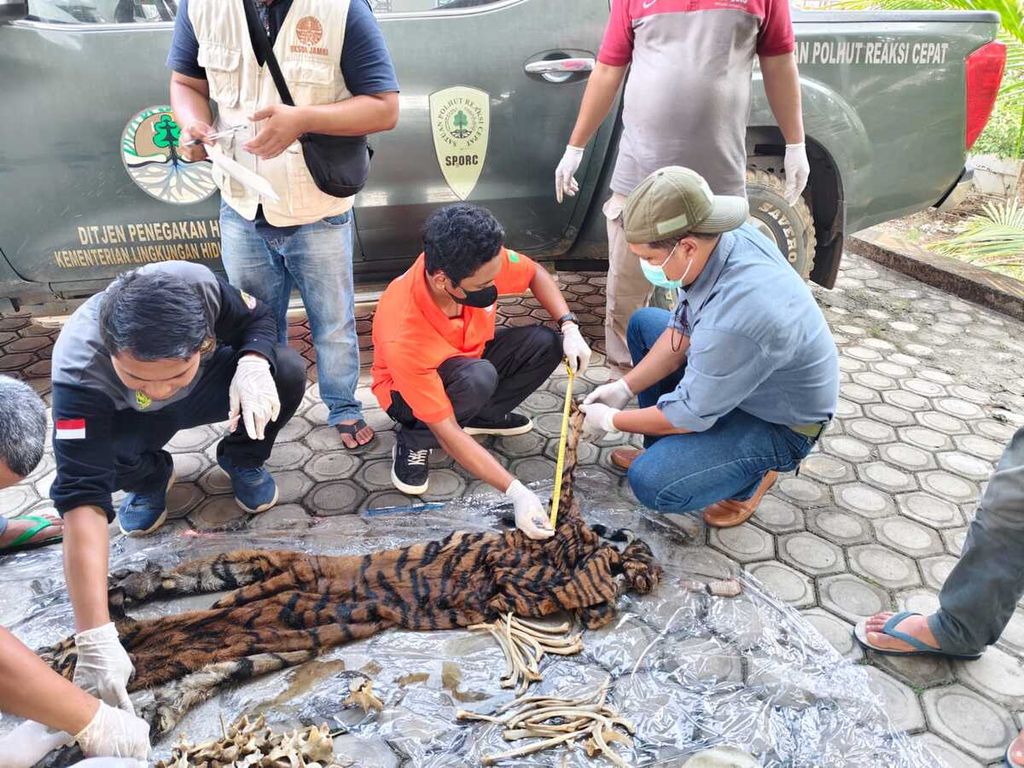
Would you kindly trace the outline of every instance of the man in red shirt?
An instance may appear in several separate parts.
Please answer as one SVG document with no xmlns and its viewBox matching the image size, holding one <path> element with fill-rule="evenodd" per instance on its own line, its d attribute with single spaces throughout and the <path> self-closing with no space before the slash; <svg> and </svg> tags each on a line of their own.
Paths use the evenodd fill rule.
<svg viewBox="0 0 1024 768">
<path fill-rule="evenodd" d="M 509 473 L 472 435 L 521 435 L 534 428 L 530 418 L 511 411 L 546 380 L 565 355 L 576 374 L 584 373 L 592 354 L 553 278 L 529 258 L 503 247 L 505 232 L 488 210 L 463 203 L 441 208 L 429 217 L 424 228 L 424 251 L 410 269 L 390 284 L 379 301 L 373 324 L 374 359 L 372 389 L 381 406 L 399 425 L 393 457 L 392 481 L 401 492 L 416 496 L 427 491 L 429 449 L 440 446 L 470 473 L 506 494 L 514 503 L 517 526 L 533 539 L 552 536 L 542 501 Z M 495 329 L 496 300 L 500 294 L 520 294 L 528 288 L 561 328 L 561 335 L 542 325 Z"/>
</svg>

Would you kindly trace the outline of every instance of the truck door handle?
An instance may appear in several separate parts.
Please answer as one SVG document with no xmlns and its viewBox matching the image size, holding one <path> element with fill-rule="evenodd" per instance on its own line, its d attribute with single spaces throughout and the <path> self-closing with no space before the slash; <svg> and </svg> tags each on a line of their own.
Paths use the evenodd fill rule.
<svg viewBox="0 0 1024 768">
<path fill-rule="evenodd" d="M 546 59 L 529 62 L 524 67 L 524 71 L 528 74 L 540 75 L 544 79 L 550 82 L 559 83 L 567 81 L 575 74 L 593 71 L 595 64 L 595 59 L 591 57 L 569 57 L 556 59 Z"/>
</svg>

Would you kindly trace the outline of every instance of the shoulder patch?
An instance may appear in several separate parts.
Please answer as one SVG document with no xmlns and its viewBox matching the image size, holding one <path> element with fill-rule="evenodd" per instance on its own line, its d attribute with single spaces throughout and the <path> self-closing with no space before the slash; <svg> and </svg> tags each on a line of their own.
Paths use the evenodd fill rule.
<svg viewBox="0 0 1024 768">
<path fill-rule="evenodd" d="M 511 249 L 507 250 L 508 258 L 511 263 L 519 263 L 521 259 L 519 254 Z"/>
<path fill-rule="evenodd" d="M 249 294 L 244 291 L 240 290 L 239 292 L 242 299 L 246 306 L 251 310 L 255 309 L 256 305 L 256 298 Z"/>
<path fill-rule="evenodd" d="M 63 440 L 79 440 L 86 439 L 86 420 L 80 418 L 76 419 L 58 419 L 55 423 L 55 438 Z"/>
</svg>

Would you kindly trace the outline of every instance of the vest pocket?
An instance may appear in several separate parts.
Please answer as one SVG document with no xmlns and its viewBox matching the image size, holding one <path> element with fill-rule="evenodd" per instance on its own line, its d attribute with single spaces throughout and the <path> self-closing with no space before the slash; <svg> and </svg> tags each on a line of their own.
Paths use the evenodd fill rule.
<svg viewBox="0 0 1024 768">
<path fill-rule="evenodd" d="M 198 55 L 198 64 L 205 69 L 212 99 L 221 107 L 233 108 L 239 104 L 241 69 L 241 51 L 210 42 L 201 42 Z"/>
<path fill-rule="evenodd" d="M 335 74 L 340 64 L 326 61 L 321 62 L 304 60 L 296 60 L 282 62 L 282 70 L 296 105 L 310 105 L 332 103 L 335 99 L 337 91 L 335 81 Z"/>
</svg>

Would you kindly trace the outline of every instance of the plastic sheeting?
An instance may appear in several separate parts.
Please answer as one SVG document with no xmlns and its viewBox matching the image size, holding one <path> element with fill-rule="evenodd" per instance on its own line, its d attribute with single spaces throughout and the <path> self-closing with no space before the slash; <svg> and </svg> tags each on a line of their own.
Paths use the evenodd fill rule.
<svg viewBox="0 0 1024 768">
<path fill-rule="evenodd" d="M 862 669 L 841 657 L 797 612 L 773 599 L 729 560 L 703 546 L 687 544 L 679 529 L 646 511 L 630 507 L 604 476 L 590 478 L 582 468 L 575 484 L 587 520 L 633 529 L 651 545 L 666 576 L 653 596 L 621 598 L 618 617 L 604 629 L 584 632 L 584 653 L 571 657 L 545 657 L 542 680 L 528 691 L 574 698 L 609 686 L 609 700 L 637 729 L 633 750 L 615 747 L 625 759 L 636 766 L 679 766 L 696 753 L 713 746 L 730 745 L 751 753 L 764 766 L 883 766 L 898 768 L 933 765 L 935 759 L 894 729 Z M 276 730 L 326 722 L 341 734 L 335 740 L 336 752 L 364 768 L 467 766 L 526 742 L 504 742 L 499 725 L 456 721 L 459 708 L 488 712 L 514 697 L 497 683 L 505 662 L 491 636 L 463 631 L 424 633 L 388 631 L 363 641 L 334 649 L 313 662 L 225 690 L 187 715 L 175 730 L 196 742 L 219 736 L 222 722 L 262 713 Z M 305 520 L 265 515 L 236 530 L 200 534 L 179 520 L 148 539 L 117 538 L 112 545 L 112 569 L 162 564 L 238 548 L 301 549 L 325 554 L 362 553 L 442 536 L 451 530 L 499 527 L 499 496 L 488 496 L 431 508 Z M 63 582 L 58 546 L 5 558 L 0 563 L 0 620 L 32 648 L 49 644 L 71 633 L 72 617 Z M 369 715 L 343 704 L 352 678 L 369 676 L 386 709 Z M 581 749 L 560 748 L 509 763 L 528 766 L 583 766 L 608 763 L 587 758 Z M 203 595 L 136 606 L 132 615 L 143 617 L 206 607 L 218 596 Z M 737 598 L 721 598 L 683 588 L 683 582 L 713 580 L 738 574 L 744 590 Z M 174 738 L 156 744 L 155 758 L 167 757 Z M 9 717 L 0 722 L 0 734 L 16 722 Z"/>
</svg>

